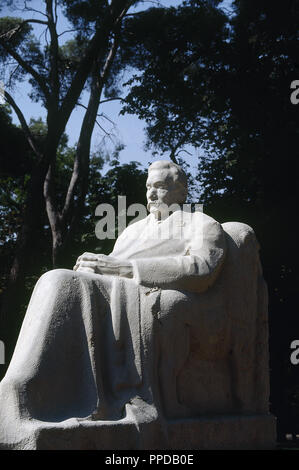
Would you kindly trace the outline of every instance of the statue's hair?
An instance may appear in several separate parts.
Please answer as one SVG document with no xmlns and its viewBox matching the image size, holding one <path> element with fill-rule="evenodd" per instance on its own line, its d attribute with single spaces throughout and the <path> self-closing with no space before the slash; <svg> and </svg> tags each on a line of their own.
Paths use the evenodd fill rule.
<svg viewBox="0 0 299 470">
<path fill-rule="evenodd" d="M 148 171 L 149 172 L 152 170 L 169 170 L 175 185 L 178 185 L 182 196 L 180 203 L 185 202 L 187 196 L 188 188 L 188 182 L 187 177 L 184 171 L 180 166 L 176 164 L 171 161 L 165 160 L 159 160 L 154 162 L 149 166 Z"/>
</svg>

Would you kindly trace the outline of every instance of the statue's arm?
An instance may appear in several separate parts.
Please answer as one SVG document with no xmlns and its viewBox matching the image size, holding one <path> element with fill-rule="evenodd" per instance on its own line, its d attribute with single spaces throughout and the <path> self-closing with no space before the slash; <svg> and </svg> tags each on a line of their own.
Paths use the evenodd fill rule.
<svg viewBox="0 0 299 470">
<path fill-rule="evenodd" d="M 74 270 L 91 271 L 100 274 L 119 276 L 132 278 L 139 284 L 149 287 L 155 287 L 181 289 L 193 292 L 203 292 L 209 288 L 215 281 L 221 269 L 225 256 L 226 250 L 225 235 L 221 225 L 210 217 L 204 216 L 202 222 L 202 237 L 198 237 L 194 236 L 188 246 L 187 253 L 183 256 L 167 256 L 167 252 L 159 257 L 153 257 L 147 256 L 143 258 L 133 259 L 120 259 L 112 255 L 108 256 L 89 253 L 85 253 L 79 257 Z M 147 253 L 150 254 L 150 248 Z"/>
<path fill-rule="evenodd" d="M 103 254 L 83 253 L 78 259 L 73 269 L 77 271 L 91 272 L 99 274 L 113 275 L 122 277 L 133 278 L 133 267 L 132 263 L 128 260 L 122 260 L 111 256 L 107 256 Z"/>
<path fill-rule="evenodd" d="M 226 253 L 226 246 L 225 235 L 221 225 L 209 217 L 209 221 L 204 223 L 201 243 L 196 238 L 191 244 L 188 253 L 184 256 L 165 257 L 136 259 L 132 260 L 134 276 L 138 283 L 150 287 L 155 287 L 181 289 L 193 292 L 204 292 L 214 283 L 221 269 Z"/>
</svg>

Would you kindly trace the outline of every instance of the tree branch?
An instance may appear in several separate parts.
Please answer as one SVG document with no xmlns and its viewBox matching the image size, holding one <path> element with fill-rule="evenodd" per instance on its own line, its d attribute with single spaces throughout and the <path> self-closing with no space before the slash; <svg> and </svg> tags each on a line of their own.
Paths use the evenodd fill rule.
<svg viewBox="0 0 299 470">
<path fill-rule="evenodd" d="M 37 71 L 27 62 L 5 41 L 1 38 L 0 39 L 0 44 L 6 51 L 9 54 L 17 61 L 20 66 L 36 80 L 44 94 L 47 101 L 49 98 L 49 93 L 46 82 L 41 75 L 39 75 Z"/>
<path fill-rule="evenodd" d="M 115 98 L 110 98 L 100 101 L 101 102 L 98 104 L 102 104 L 108 102 L 117 100 L 124 101 L 126 101 L 121 97 L 113 97 Z"/>
<path fill-rule="evenodd" d="M 65 201 L 64 208 L 62 212 L 62 218 L 65 218 L 68 212 L 73 199 L 76 185 L 80 177 L 81 176 L 86 180 L 88 176 L 88 164 L 86 167 L 86 160 L 89 159 L 90 141 L 95 122 L 107 136 L 110 137 L 109 133 L 102 127 L 96 119 L 102 91 L 104 84 L 111 67 L 118 47 L 120 27 L 119 25 L 115 34 L 114 39 L 109 51 L 104 65 L 100 75 L 100 81 L 98 78 L 99 59 L 95 62 L 92 76 L 91 91 L 88 105 L 87 107 L 79 103 L 78 104 L 86 109 L 86 110 L 81 129 L 73 172 Z M 80 175 L 80 173 L 85 163 L 86 169 L 83 171 L 84 175 Z"/>
<path fill-rule="evenodd" d="M 24 0 L 24 10 L 22 11 L 26 10 L 27 11 L 31 11 L 41 14 L 41 15 L 46 17 L 47 15 L 43 12 L 39 10 L 27 6 L 27 2 L 28 1 Z"/>
<path fill-rule="evenodd" d="M 20 66 L 18 64 L 10 74 L 8 81 L 8 87 L 10 88 L 12 86 L 12 82 L 14 74 L 16 73 Z M 14 64 L 15 66 L 15 61 Z"/>
<path fill-rule="evenodd" d="M 178 151 L 177 154 L 178 155 L 182 152 L 184 152 L 188 154 L 186 155 L 192 156 L 192 153 L 191 153 L 185 149 L 182 149 Z"/>
<path fill-rule="evenodd" d="M 170 139 L 172 138 L 170 136 L 169 139 L 169 146 L 171 150 L 169 157 L 174 163 L 178 163 L 176 159 L 176 155 L 177 155 L 182 151 L 186 152 L 187 154 L 191 155 L 189 152 L 184 149 L 179 150 L 179 152 L 177 152 L 180 147 L 185 144 L 185 138 L 184 136 L 175 144 L 177 145 L 171 145 Z M 189 129 L 186 129 L 186 130 L 189 134 L 194 129 L 194 125 L 191 125 Z"/>
<path fill-rule="evenodd" d="M 100 80 L 98 85 L 102 90 L 103 84 L 104 84 L 106 80 L 113 62 L 118 48 L 119 40 L 120 28 L 120 24 L 117 28 L 112 45 L 109 51 L 102 71 L 100 75 Z"/>
<path fill-rule="evenodd" d="M 55 204 L 53 194 L 54 167 L 53 161 L 49 167 L 44 182 L 43 192 L 45 201 L 47 214 L 51 229 L 53 240 L 53 248 L 57 241 L 57 238 L 61 236 L 61 216 L 57 210 Z M 52 252 L 53 267 L 56 263 L 56 261 L 54 252 L 54 248 Z"/>
<path fill-rule="evenodd" d="M 107 138 L 108 136 L 109 138 L 113 143 L 112 137 L 111 139 L 111 134 L 102 127 L 96 119 L 95 124 L 97 124 L 99 128 L 103 131 Z"/>
<path fill-rule="evenodd" d="M 40 151 L 34 138 L 28 126 L 24 116 L 22 112 L 15 102 L 13 98 L 11 96 L 7 91 L 4 91 L 4 96 L 9 105 L 11 105 L 11 106 L 15 112 L 18 118 L 24 133 L 29 144 L 32 149 L 37 156 L 40 157 L 41 155 Z"/>
<path fill-rule="evenodd" d="M 62 36 L 64 34 L 71 32 L 75 32 L 78 30 L 76 29 L 69 29 L 71 30 L 66 30 L 59 34 L 58 33 L 58 37 Z"/>
<path fill-rule="evenodd" d="M 114 126 L 115 124 L 115 123 L 102 113 L 97 113 L 96 117 L 103 117 L 110 121 Z M 77 105 L 82 107 L 86 110 L 89 108 L 81 103 L 77 103 Z M 103 103 L 100 100 L 99 104 Z"/>
<path fill-rule="evenodd" d="M 60 113 L 62 121 L 61 125 L 63 128 L 63 122 L 67 122 L 70 115 L 80 96 L 82 89 L 89 74 L 94 60 L 94 56 L 103 38 L 103 31 L 97 31 L 91 40 L 88 48 L 86 53 L 82 59 L 76 73 L 68 90 L 60 108 Z"/>
<path fill-rule="evenodd" d="M 134 17 L 140 15 L 140 12 L 135 12 L 137 13 L 133 13 L 125 14 L 124 17 Z"/>
<path fill-rule="evenodd" d="M 175 164 L 178 164 L 178 162 L 175 155 L 176 149 L 177 148 L 175 148 L 171 150 L 169 157 Z"/>
<path fill-rule="evenodd" d="M 56 0 L 54 0 L 55 5 L 54 8 L 54 19 L 55 17 L 54 21 L 56 27 L 57 26 L 58 18 L 57 10 L 58 8 L 58 1 Z"/>
<path fill-rule="evenodd" d="M 79 104 L 86 109 L 86 113 L 85 113 L 81 128 L 74 164 L 72 176 L 70 182 L 65 200 L 64 207 L 62 213 L 62 218 L 64 222 L 68 215 L 74 197 L 76 186 L 80 178 L 81 178 L 83 186 L 87 186 L 88 170 L 89 162 L 90 142 L 92 133 L 96 119 L 101 93 L 98 87 L 97 70 L 97 64 L 95 64 L 92 75 L 91 90 L 88 105 L 87 107 L 83 105 Z M 81 200 L 84 195 L 85 190 L 81 189 Z"/>
<path fill-rule="evenodd" d="M 19 25 L 0 35 L 0 38 L 9 39 L 11 39 L 11 37 L 19 32 L 25 24 L 32 23 L 36 23 L 41 24 L 48 25 L 48 22 L 46 21 L 35 19 L 25 19 L 27 20 L 23 20 Z"/>
<path fill-rule="evenodd" d="M 55 202 L 52 196 L 53 172 L 52 167 L 50 166 L 44 186 L 44 196 L 46 200 L 46 205 L 53 236 L 63 232 L 66 228 L 71 215 L 70 210 L 74 201 L 74 196 L 78 182 L 81 181 L 77 206 L 77 211 L 82 206 L 87 190 L 90 146 L 91 137 L 94 127 L 103 86 L 113 62 L 118 44 L 118 35 L 116 34 L 99 78 L 99 65 L 101 62 L 101 55 L 96 51 L 100 41 L 103 52 L 108 46 L 110 33 L 113 29 L 113 26 L 107 17 L 107 23 L 101 31 L 97 31 L 90 43 L 89 50 L 82 60 L 76 75 L 59 111 L 60 113 L 60 121 L 58 125 L 62 126 L 72 108 L 76 103 L 84 83 L 91 70 L 92 81 L 89 101 L 82 124 L 76 153 L 72 175 L 66 196 L 63 208 L 60 214 L 55 206 Z M 48 10 L 51 2 L 52 6 L 52 0 L 47 0 Z M 116 28 L 120 31 L 120 23 Z"/>
<path fill-rule="evenodd" d="M 54 18 L 53 7 L 53 0 L 46 0 L 46 9 L 47 13 L 50 36 L 51 39 L 49 51 L 50 53 L 50 61 L 51 65 L 50 70 L 50 82 L 53 94 L 52 100 L 55 105 L 56 109 L 58 109 L 59 103 L 59 95 L 60 85 L 58 67 L 58 53 L 59 49 L 58 38 L 56 27 L 56 23 L 57 19 Z M 55 9 L 57 6 L 55 3 Z"/>
<path fill-rule="evenodd" d="M 19 32 L 26 23 L 36 23 L 43 24 L 48 26 L 48 23 L 44 21 L 40 20 L 30 19 L 22 21 L 19 25 L 0 35 L 0 39 L 6 40 L 10 40 L 13 36 Z"/>
<path fill-rule="evenodd" d="M 127 3 L 127 4 L 120 13 L 116 19 L 115 24 L 117 26 L 121 24 L 122 20 L 125 16 L 130 8 L 136 3 L 136 0 L 132 0 Z"/>
<path fill-rule="evenodd" d="M 104 118 L 111 123 L 114 127 L 116 126 L 115 122 L 110 119 L 105 113 L 101 113 L 96 116 L 101 117 L 103 117 Z"/>
<path fill-rule="evenodd" d="M 104 45 L 111 31 L 121 26 L 121 21 L 128 10 L 136 1 L 132 0 L 120 13 L 113 17 L 110 12 L 106 14 L 106 18 L 103 18 L 103 27 L 99 30 L 97 30 L 90 41 L 88 49 L 79 66 L 76 74 L 69 89 L 61 107 L 61 114 L 64 120 L 68 118 L 80 95 L 81 90 L 89 74 L 94 62 L 94 58 L 97 54 L 98 58 L 101 53 L 95 54 L 98 49 L 104 51 L 105 49 Z M 111 2 L 111 9 L 113 7 Z"/>
<path fill-rule="evenodd" d="M 47 21 L 31 18 L 32 19 L 27 19 L 23 20 L 21 24 L 20 25 L 21 28 L 24 24 L 29 23 L 34 23 L 48 25 L 48 22 Z"/>
</svg>

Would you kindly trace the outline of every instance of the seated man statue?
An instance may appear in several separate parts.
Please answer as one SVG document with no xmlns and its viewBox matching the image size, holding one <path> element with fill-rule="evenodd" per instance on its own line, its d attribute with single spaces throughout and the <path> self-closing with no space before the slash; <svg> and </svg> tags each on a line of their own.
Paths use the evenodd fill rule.
<svg viewBox="0 0 299 470">
<path fill-rule="evenodd" d="M 37 283 L 31 298 L 11 363 L 0 385 L 0 449 L 177 449 L 260 448 L 271 447 L 275 441 L 275 421 L 268 411 L 269 392 L 267 318 L 267 293 L 260 266 L 257 240 L 252 229 L 245 224 L 233 223 L 220 224 L 202 212 L 186 210 L 187 177 L 179 166 L 169 161 L 156 161 L 149 167 L 147 183 L 148 216 L 128 226 L 117 239 L 113 252 L 109 256 L 87 253 L 79 257 L 73 270 L 59 269 L 44 274 Z"/>
</svg>

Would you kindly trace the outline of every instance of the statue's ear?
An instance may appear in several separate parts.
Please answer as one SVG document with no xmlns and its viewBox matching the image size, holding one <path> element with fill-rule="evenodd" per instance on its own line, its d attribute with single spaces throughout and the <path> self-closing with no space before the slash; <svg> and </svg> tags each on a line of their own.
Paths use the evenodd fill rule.
<svg viewBox="0 0 299 470">
<path fill-rule="evenodd" d="M 186 201 L 188 193 L 188 188 L 179 187 L 177 191 L 178 193 L 178 204 L 184 204 Z"/>
</svg>

